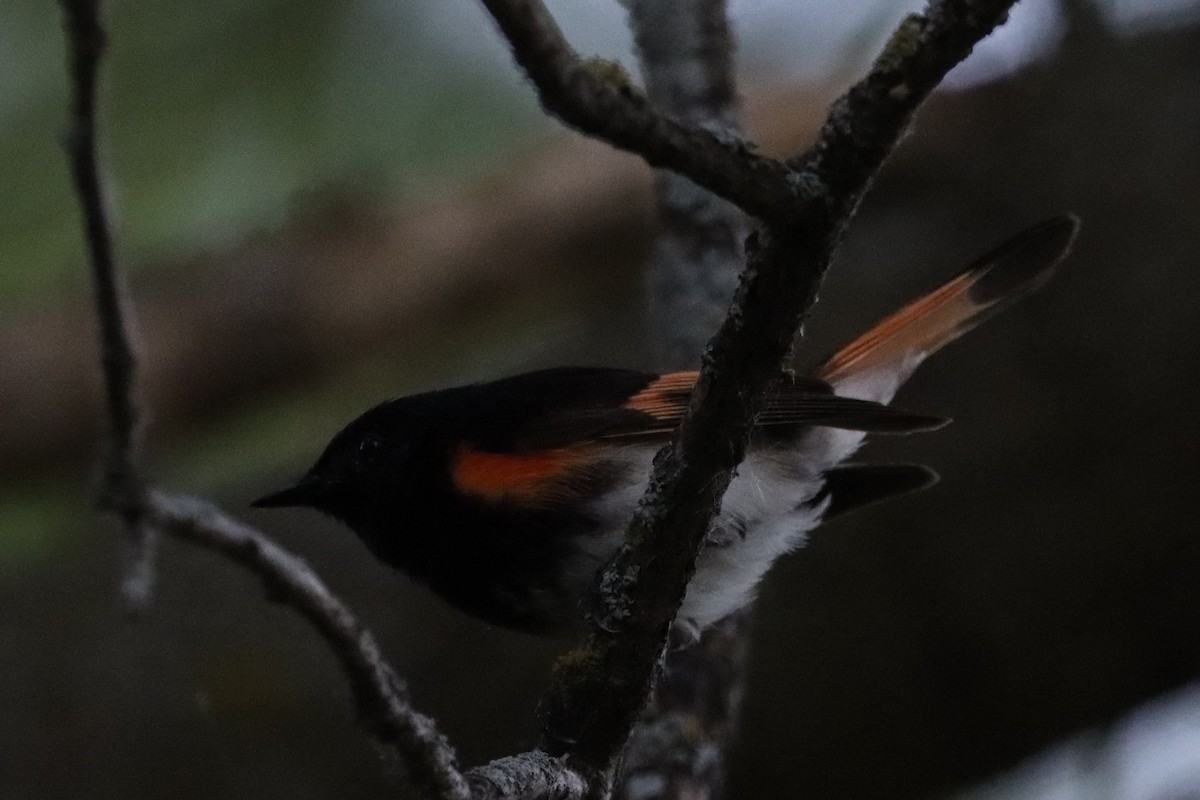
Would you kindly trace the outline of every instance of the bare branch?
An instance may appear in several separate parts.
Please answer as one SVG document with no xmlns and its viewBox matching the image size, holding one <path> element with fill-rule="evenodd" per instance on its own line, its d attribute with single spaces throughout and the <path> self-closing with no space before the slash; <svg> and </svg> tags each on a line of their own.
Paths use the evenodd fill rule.
<svg viewBox="0 0 1200 800">
<path fill-rule="evenodd" d="M 756 155 L 740 142 L 659 114 L 627 85 L 611 83 L 575 57 L 539 0 L 485 0 L 550 110 L 581 130 L 686 176 L 769 224 L 749 240 L 747 266 L 732 309 L 709 348 L 689 411 L 673 444 L 657 456 L 650 490 L 630 528 L 626 545 L 601 576 L 603 607 L 584 646 L 561 664 L 556 684 L 544 700 L 543 750 L 488 765 L 465 776 L 456 767 L 453 751 L 430 719 L 411 708 L 402 683 L 384 659 L 374 639 L 306 564 L 260 533 L 197 499 L 146 490 L 136 464 L 138 416 L 133 400 L 135 361 L 127 332 L 121 277 L 115 267 L 96 160 L 95 83 L 103 41 L 96 0 L 63 0 L 70 43 L 74 106 L 69 148 L 93 264 L 111 428 L 101 503 L 120 514 L 144 553 L 149 530 L 159 528 L 219 552 L 251 570 L 313 625 L 332 648 L 349 679 L 362 718 L 374 735 L 408 765 L 411 780 L 423 796 L 460 800 L 469 796 L 572 797 L 605 792 L 614 759 L 644 701 L 703 537 L 741 455 L 764 385 L 774 376 L 814 296 L 836 241 L 867 185 L 926 94 L 1002 17 L 1011 0 L 941 0 L 905 22 L 866 78 L 835 106 L 817 146 L 787 164 Z M 570 754 L 570 768 L 553 755 Z"/>
<path fill-rule="evenodd" d="M 541 799 L 572 800 L 586 796 L 588 787 L 584 778 L 560 760 L 539 751 L 498 760 L 463 774 L 457 769 L 455 752 L 431 719 L 412 708 L 404 684 L 382 654 L 372 634 L 302 559 L 284 549 L 261 532 L 223 513 L 220 509 L 201 499 L 151 490 L 147 496 L 148 523 L 191 543 L 216 552 L 247 569 L 262 581 L 273 598 L 295 609 L 314 627 L 332 650 L 349 681 L 361 721 L 380 744 L 406 766 L 409 781 L 422 798 L 453 800 L 536 800 Z"/>
<path fill-rule="evenodd" d="M 746 608 L 705 630 L 699 643 L 666 652 L 660 676 L 643 717 L 634 728 L 621 758 L 617 796 L 629 800 L 709 800 L 720 795 L 725 781 L 728 751 L 736 739 L 745 684 L 745 671 L 748 650 L 750 608 Z"/>
<path fill-rule="evenodd" d="M 99 505 L 120 515 L 126 530 L 127 554 L 122 589 L 128 608 L 136 612 L 144 609 L 152 598 L 156 536 L 144 523 L 142 508 L 143 483 L 138 464 L 139 434 L 139 413 L 134 400 L 136 364 L 129 334 L 131 316 L 120 270 L 113 251 L 104 186 L 98 167 L 96 111 L 99 66 L 105 46 L 105 35 L 99 18 L 99 0 L 62 0 L 69 52 L 69 70 L 72 95 L 70 126 L 65 143 L 83 216 L 86 244 L 90 259 L 99 325 L 109 428 L 103 460 Z"/>
<path fill-rule="evenodd" d="M 512 47 L 514 57 L 533 83 L 546 110 L 577 130 L 639 155 L 652 166 L 674 170 L 760 218 L 771 218 L 786 212 L 795 200 L 788 168 L 774 160 L 757 155 L 740 139 L 728 138 L 658 113 L 646 98 L 627 85 L 612 81 L 592 70 L 575 54 L 541 0 L 482 0 Z"/>
<path fill-rule="evenodd" d="M 407 767 L 409 779 L 423 797 L 462 800 L 470 796 L 465 778 L 457 769 L 455 753 L 433 721 L 410 706 L 405 686 L 383 656 L 371 632 L 364 628 L 347 606 L 331 592 L 310 566 L 257 530 L 230 517 L 211 504 L 197 498 L 149 491 L 146 502 L 148 522 L 169 533 L 224 555 L 257 575 L 276 599 L 292 607 L 306 619 L 326 641 L 347 675 L 362 722 L 384 748 L 392 750 Z"/>
<path fill-rule="evenodd" d="M 696 800 L 717 796 L 724 782 L 726 751 L 734 739 L 744 682 L 746 615 L 744 611 L 705 631 L 699 642 L 668 652 L 651 700 L 621 756 L 616 795 L 625 798 L 686 798 Z M 725 313 L 743 263 L 747 221 L 741 210 L 674 172 L 659 171 L 656 183 L 661 226 L 647 275 L 649 291 L 649 328 L 658 344 L 663 369 L 692 368 Z M 631 0 L 630 21 L 648 97 L 655 106 L 674 117 L 731 138 L 740 136 L 733 61 L 733 38 L 727 18 L 725 0 Z"/>
<path fill-rule="evenodd" d="M 649 490 L 627 532 L 626 544 L 598 578 L 601 608 L 584 643 L 561 662 L 556 681 L 544 699 L 543 748 L 553 754 L 569 754 L 580 768 L 603 775 L 609 771 L 652 687 L 671 621 L 694 569 L 696 555 L 745 447 L 766 384 L 775 377 L 801 323 L 811 307 L 831 255 L 862 194 L 905 129 L 915 109 L 950 68 L 1001 21 L 1014 0 L 933 0 L 924 14 L 906 18 L 866 77 L 833 107 L 818 145 L 792 165 L 797 169 L 790 182 L 796 192 L 784 213 L 751 208 L 716 186 L 739 186 L 739 176 L 720 182 L 679 170 L 769 222 L 748 241 L 746 268 L 731 311 L 710 346 L 687 413 L 672 443 L 656 456 Z M 532 30 L 498 14 L 497 9 L 535 27 L 546 23 L 529 9 L 545 10 L 532 0 L 484 0 L 513 40 L 514 51 L 546 99 L 545 81 L 555 79 L 554 59 L 562 60 L 561 33 Z M 664 143 L 659 130 L 647 126 L 642 141 L 613 140 L 611 126 L 599 125 L 587 131 L 642 153 L 658 153 Z"/>
</svg>

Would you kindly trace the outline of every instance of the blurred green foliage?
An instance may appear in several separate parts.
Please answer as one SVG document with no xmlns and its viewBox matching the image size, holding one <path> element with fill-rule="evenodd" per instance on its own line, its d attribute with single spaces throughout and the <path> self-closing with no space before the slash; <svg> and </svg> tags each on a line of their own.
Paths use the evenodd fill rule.
<svg viewBox="0 0 1200 800">
<path fill-rule="evenodd" d="M 103 71 L 102 142 L 108 162 L 119 253 L 129 270 L 161 269 L 199 251 L 227 249 L 255 232 L 280 225 L 312 194 L 330 187 L 348 187 L 386 201 L 401 198 L 409 185 L 435 175 L 438 182 L 464 177 L 492 160 L 495 149 L 546 123 L 512 71 L 498 71 L 465 57 L 423 22 L 431 10 L 408 3 L 254 0 L 219 0 L 201 5 L 170 0 L 105 4 L 110 45 Z M 66 124 L 68 99 L 60 9 L 45 0 L 8 0 L 0 5 L 0 179 L 9 201 L 0 204 L 0 322 L 85 289 L 88 283 L 77 208 L 60 143 Z M 296 430 L 330 432 L 370 401 L 394 393 L 405 384 L 395 368 L 379 371 L 352 364 L 344 378 L 231 415 L 224 424 L 157 447 L 156 467 L 177 485 L 199 491 L 225 487 L 267 471 L 287 469 L 311 456 L 312 442 Z M 84 504 L 87 464 L 54 476 L 9 476 L 0 499 L 0 570 L 52 554 L 76 532 L 96 524 Z"/>
<path fill-rule="evenodd" d="M 286 218 L 298 193 L 329 184 L 351 184 L 389 196 L 402 192 L 406 181 L 426 173 L 463 173 L 483 163 L 495 147 L 541 123 L 530 97 L 517 90 L 513 73 L 489 70 L 449 50 L 443 38 L 427 35 L 421 11 L 408 4 L 343 3 L 326 0 L 186 3 L 176 0 L 107 4 L 111 48 L 104 75 L 103 137 L 109 160 L 122 255 L 135 270 L 164 260 L 164 256 L 222 246 Z M 5 0 L 0 9 L 0 180 L 9 201 L 0 204 L 0 314 L 43 301 L 57 290 L 85 285 L 77 212 L 59 143 L 65 125 L 67 94 L 59 9 L 45 0 Z"/>
</svg>

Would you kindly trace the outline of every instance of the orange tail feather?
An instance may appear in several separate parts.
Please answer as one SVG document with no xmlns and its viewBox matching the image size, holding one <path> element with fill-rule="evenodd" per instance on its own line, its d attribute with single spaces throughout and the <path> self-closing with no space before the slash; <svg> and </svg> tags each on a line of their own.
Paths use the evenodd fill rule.
<svg viewBox="0 0 1200 800">
<path fill-rule="evenodd" d="M 901 308 L 837 351 L 815 370 L 814 376 L 835 386 L 856 376 L 881 367 L 895 371 L 895 386 L 899 385 L 923 359 L 1044 284 L 1070 249 L 1079 228 L 1078 218 L 1064 214 L 1046 221 L 1015 236 L 979 259 L 963 272 L 942 286 Z"/>
</svg>

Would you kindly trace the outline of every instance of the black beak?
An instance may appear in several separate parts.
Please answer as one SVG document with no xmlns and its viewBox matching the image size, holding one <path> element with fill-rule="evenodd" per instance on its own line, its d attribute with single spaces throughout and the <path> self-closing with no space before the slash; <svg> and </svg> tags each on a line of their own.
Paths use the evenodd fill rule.
<svg viewBox="0 0 1200 800">
<path fill-rule="evenodd" d="M 293 486 L 264 496 L 257 499 L 250 504 L 252 507 L 265 508 L 312 506 L 322 492 L 322 482 L 311 476 L 306 476 Z"/>
</svg>

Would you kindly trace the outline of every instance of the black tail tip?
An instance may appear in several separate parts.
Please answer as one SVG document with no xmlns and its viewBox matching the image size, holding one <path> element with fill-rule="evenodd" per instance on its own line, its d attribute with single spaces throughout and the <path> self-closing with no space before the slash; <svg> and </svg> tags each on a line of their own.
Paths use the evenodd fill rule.
<svg viewBox="0 0 1200 800">
<path fill-rule="evenodd" d="M 977 261 L 974 268 L 985 272 L 970 289 L 971 299 L 982 305 L 989 305 L 997 301 L 1018 296 L 1037 289 L 1047 281 L 1071 249 L 1079 233 L 1081 222 L 1078 216 L 1068 213 L 1050 218 L 1014 236 Z"/>
<path fill-rule="evenodd" d="M 825 473 L 824 493 L 831 498 L 824 517 L 828 520 L 870 505 L 931 487 L 939 481 L 938 473 L 925 466 L 914 464 L 861 464 L 851 463 L 837 466 Z"/>
</svg>

